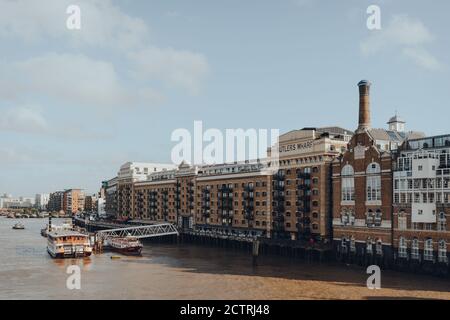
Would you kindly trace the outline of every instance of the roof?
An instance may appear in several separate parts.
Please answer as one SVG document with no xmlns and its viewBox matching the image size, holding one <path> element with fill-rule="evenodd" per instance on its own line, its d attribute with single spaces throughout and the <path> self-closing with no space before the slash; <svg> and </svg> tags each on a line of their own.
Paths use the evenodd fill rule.
<svg viewBox="0 0 450 320">
<path fill-rule="evenodd" d="M 424 137 L 425 135 L 421 132 L 412 131 L 408 132 L 401 132 L 382 129 L 372 128 L 374 129 L 369 129 L 368 131 L 371 137 L 375 140 L 380 140 L 396 142 L 402 142 L 406 139 L 415 139 Z"/>
<path fill-rule="evenodd" d="M 53 237 L 57 237 L 72 236 L 78 236 L 87 237 L 89 236 L 76 231 L 70 230 L 59 230 L 55 231 L 52 231 L 47 234 L 50 235 Z"/>
<path fill-rule="evenodd" d="M 396 115 L 392 117 L 391 117 L 387 123 L 389 124 L 397 122 L 402 123 L 407 123 L 404 120 L 397 115 Z"/>
</svg>

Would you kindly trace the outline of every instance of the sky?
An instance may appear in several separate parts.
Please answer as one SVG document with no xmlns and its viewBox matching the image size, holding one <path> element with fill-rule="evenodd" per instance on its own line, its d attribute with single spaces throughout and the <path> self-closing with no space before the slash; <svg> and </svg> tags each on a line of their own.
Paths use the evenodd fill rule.
<svg viewBox="0 0 450 320">
<path fill-rule="evenodd" d="M 0 193 L 27 196 L 70 188 L 83 188 L 89 194 L 98 191 L 102 181 L 115 176 L 121 164 L 128 161 L 151 162 L 170 162 L 171 150 L 176 143 L 171 140 L 171 133 L 178 128 L 193 130 L 194 120 L 202 120 L 204 128 L 256 128 L 279 129 L 281 133 L 300 128 L 336 125 L 353 130 L 357 127 L 358 109 L 357 83 L 363 78 L 371 81 L 372 126 L 385 128 L 387 120 L 397 112 L 407 123 L 407 129 L 422 131 L 429 135 L 450 133 L 450 82 L 449 78 L 450 54 L 448 19 L 450 4 L 448 0 L 423 1 L 403 0 L 366 1 L 362 0 L 249 0 L 245 1 L 177 0 L 41 0 L 0 0 Z M 81 30 L 67 29 L 67 8 L 76 4 L 81 10 Z M 377 5 L 381 10 L 381 30 L 367 29 L 367 7 Z"/>
</svg>

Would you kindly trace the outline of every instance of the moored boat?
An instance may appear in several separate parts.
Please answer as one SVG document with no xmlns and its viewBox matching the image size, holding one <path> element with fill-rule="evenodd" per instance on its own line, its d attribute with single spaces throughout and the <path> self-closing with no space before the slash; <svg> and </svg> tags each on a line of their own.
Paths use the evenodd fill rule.
<svg viewBox="0 0 450 320">
<path fill-rule="evenodd" d="M 143 246 L 142 244 L 137 238 L 133 237 L 117 237 L 113 238 L 110 238 L 108 241 L 109 246 L 111 250 L 125 255 L 137 255 L 135 256 L 141 255 L 141 251 Z"/>
<path fill-rule="evenodd" d="M 25 229 L 25 226 L 21 223 L 17 223 L 11 228 L 17 230 L 21 230 Z"/>
<path fill-rule="evenodd" d="M 69 230 L 58 230 L 54 231 L 52 230 L 48 232 L 47 239 L 48 239 L 47 250 L 52 258 L 66 258 L 89 257 L 92 253 L 92 247 L 89 241 L 89 236 L 75 231 Z"/>
</svg>

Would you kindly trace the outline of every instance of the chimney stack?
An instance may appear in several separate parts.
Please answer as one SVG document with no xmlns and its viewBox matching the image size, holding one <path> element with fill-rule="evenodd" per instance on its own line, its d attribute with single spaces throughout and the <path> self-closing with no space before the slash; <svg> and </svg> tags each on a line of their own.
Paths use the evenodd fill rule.
<svg viewBox="0 0 450 320">
<path fill-rule="evenodd" d="M 359 121 L 358 128 L 356 132 L 359 133 L 366 131 L 371 128 L 370 111 L 370 88 L 371 84 L 368 80 L 363 80 L 358 83 L 359 91 Z"/>
</svg>

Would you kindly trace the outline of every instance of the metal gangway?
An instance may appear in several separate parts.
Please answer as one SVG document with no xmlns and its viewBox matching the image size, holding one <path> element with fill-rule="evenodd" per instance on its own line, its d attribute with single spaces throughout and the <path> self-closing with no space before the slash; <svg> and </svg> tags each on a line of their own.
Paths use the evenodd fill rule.
<svg viewBox="0 0 450 320">
<path fill-rule="evenodd" d="M 147 225 L 141 226 L 137 226 L 121 228 L 98 231 L 96 234 L 97 241 L 102 241 L 114 237 L 124 237 L 147 238 L 163 236 L 172 235 L 180 235 L 177 229 L 172 223 L 161 223 L 159 224 Z"/>
</svg>

